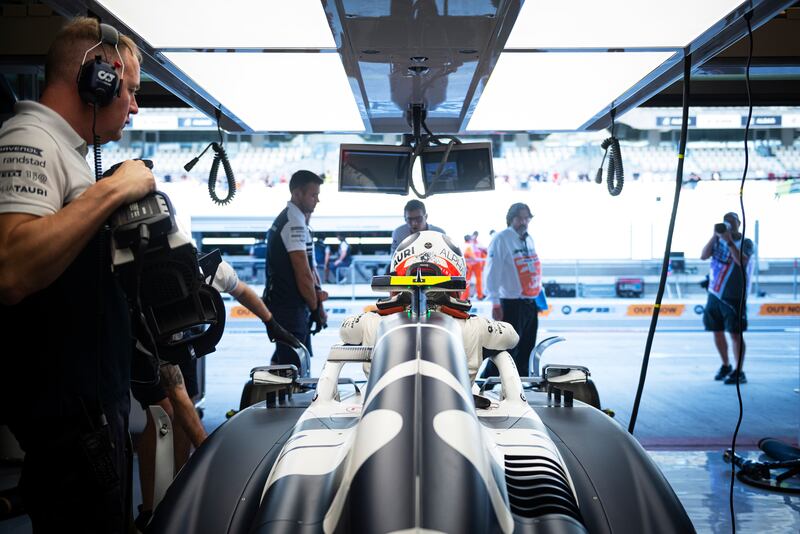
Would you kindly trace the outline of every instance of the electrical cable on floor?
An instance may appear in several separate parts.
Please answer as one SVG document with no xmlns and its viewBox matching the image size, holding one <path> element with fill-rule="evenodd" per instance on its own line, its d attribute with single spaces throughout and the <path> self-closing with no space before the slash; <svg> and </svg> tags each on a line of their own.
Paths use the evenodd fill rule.
<svg viewBox="0 0 800 534">
<path fill-rule="evenodd" d="M 742 260 L 745 243 L 746 219 L 743 192 L 749 165 L 748 142 L 750 123 L 752 116 L 753 109 L 750 80 L 750 71 L 753 53 L 753 43 L 751 22 L 752 12 L 747 12 L 744 17 L 746 22 L 748 34 L 748 56 L 745 71 L 746 90 L 748 105 L 748 114 L 745 126 L 744 141 L 744 167 L 740 185 L 739 196 L 742 217 L 741 238 L 741 245 L 739 251 L 739 260 L 742 286 L 737 317 L 740 333 L 739 351 L 737 355 L 736 376 L 736 387 L 738 402 L 738 417 L 731 443 L 731 455 L 735 456 L 738 433 L 743 419 L 743 404 L 740 386 L 740 380 L 742 376 L 742 366 L 744 354 L 744 331 L 742 322 L 743 316 L 746 312 L 746 304 L 748 287 L 747 282 L 746 266 Z M 736 469 L 735 463 L 731 461 L 731 467 L 729 497 L 729 504 L 732 529 L 732 533 L 735 534 L 736 530 L 734 500 L 734 489 Z"/>
<path fill-rule="evenodd" d="M 646 343 L 635 400 L 628 429 L 629 434 L 633 434 L 646 378 L 652 344 L 657 324 L 666 283 L 671 246 L 682 184 L 684 157 L 688 133 L 689 100 L 690 92 L 691 55 L 687 55 L 684 60 L 683 95 L 682 118 L 674 198 L 663 259 L 658 289 Z"/>
</svg>

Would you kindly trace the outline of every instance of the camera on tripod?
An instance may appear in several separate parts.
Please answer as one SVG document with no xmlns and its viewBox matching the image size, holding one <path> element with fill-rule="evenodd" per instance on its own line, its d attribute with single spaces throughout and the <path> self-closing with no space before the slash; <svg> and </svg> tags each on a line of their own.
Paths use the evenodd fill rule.
<svg viewBox="0 0 800 534">
<path fill-rule="evenodd" d="M 714 229 L 715 233 L 722 234 L 730 230 L 731 228 L 730 224 L 726 222 L 722 222 L 720 223 L 716 223 L 714 227 Z"/>
</svg>

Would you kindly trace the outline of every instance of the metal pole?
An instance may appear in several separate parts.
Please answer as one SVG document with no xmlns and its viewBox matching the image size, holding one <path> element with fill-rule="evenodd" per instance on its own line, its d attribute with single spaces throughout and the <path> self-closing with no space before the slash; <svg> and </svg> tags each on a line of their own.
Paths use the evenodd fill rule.
<svg viewBox="0 0 800 534">
<path fill-rule="evenodd" d="M 349 267 L 350 271 L 351 287 L 351 301 L 355 301 L 355 277 L 354 275 L 356 259 L 353 259 Z"/>
<path fill-rule="evenodd" d="M 793 269 L 793 299 L 797 301 L 798 295 L 798 281 L 797 277 L 798 273 L 798 258 L 794 258 Z"/>
<path fill-rule="evenodd" d="M 754 283 L 755 287 L 755 296 L 757 299 L 760 295 L 759 278 L 760 265 L 759 264 L 760 255 L 759 248 L 759 220 L 755 220 L 755 231 L 754 235 L 755 241 L 755 257 L 754 259 L 755 263 L 754 267 L 755 271 Z"/>
<path fill-rule="evenodd" d="M 575 297 L 577 298 L 581 297 L 580 293 L 579 272 L 579 260 L 576 259 L 575 264 Z"/>
</svg>

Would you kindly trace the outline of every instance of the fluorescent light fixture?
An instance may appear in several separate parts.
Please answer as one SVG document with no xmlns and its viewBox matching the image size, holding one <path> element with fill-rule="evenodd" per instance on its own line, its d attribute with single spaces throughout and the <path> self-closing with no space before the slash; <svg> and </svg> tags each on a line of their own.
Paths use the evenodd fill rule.
<svg viewBox="0 0 800 534">
<path fill-rule="evenodd" d="M 203 245 L 252 245 L 256 243 L 256 238 L 250 237 L 204 237 L 202 240 Z"/>
<path fill-rule="evenodd" d="M 364 125 L 339 56 L 335 53 L 224 53 L 168 52 L 164 56 L 253 130 L 278 132 L 321 131 L 360 132 L 364 130 Z"/>
<path fill-rule="evenodd" d="M 599 53 L 521 53 L 503 52 L 499 58 L 467 127 L 467 131 L 549 131 L 576 130 L 673 55 L 672 52 Z"/>
<path fill-rule="evenodd" d="M 627 48 L 684 47 L 713 25 L 721 20 L 741 4 L 742 0 L 584 0 L 560 1 L 526 0 L 522 7 L 506 44 L 506 49 L 599 48 Z"/>
<path fill-rule="evenodd" d="M 351 245 L 391 245 L 392 241 L 392 237 L 357 237 L 347 236 L 347 242 Z M 324 244 L 329 245 L 338 245 L 339 241 L 337 237 L 326 237 L 324 240 Z"/>
<path fill-rule="evenodd" d="M 301 48 L 335 48 L 335 43 L 320 0 L 229 0 L 224 2 L 210 0 L 98 0 L 99 3 L 133 31 L 155 48 L 278 48 L 282 49 Z"/>
</svg>

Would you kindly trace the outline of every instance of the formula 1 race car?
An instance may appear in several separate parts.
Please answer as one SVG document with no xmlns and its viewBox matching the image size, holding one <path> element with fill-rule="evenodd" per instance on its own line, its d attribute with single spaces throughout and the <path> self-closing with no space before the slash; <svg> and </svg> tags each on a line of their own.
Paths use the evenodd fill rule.
<svg viewBox="0 0 800 534">
<path fill-rule="evenodd" d="M 507 351 L 491 356 L 499 371 L 498 389 L 486 382 L 483 394 L 470 384 L 460 330 L 453 317 L 428 309 L 428 297 L 433 292 L 463 289 L 463 277 L 375 277 L 373 288 L 411 293 L 410 310 L 382 318 L 374 347 L 334 345 L 314 389 L 284 397 L 284 402 L 260 403 L 239 412 L 212 434 L 176 478 L 155 512 L 147 532 L 184 533 L 450 532 L 622 533 L 695 532 L 691 522 L 671 487 L 640 445 L 606 414 L 581 400 L 574 387 L 587 381 L 588 371 L 576 366 L 545 366 L 540 377 L 521 379 Z M 339 385 L 344 364 L 370 362 L 371 369 L 364 393 L 352 385 Z"/>
</svg>

